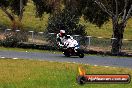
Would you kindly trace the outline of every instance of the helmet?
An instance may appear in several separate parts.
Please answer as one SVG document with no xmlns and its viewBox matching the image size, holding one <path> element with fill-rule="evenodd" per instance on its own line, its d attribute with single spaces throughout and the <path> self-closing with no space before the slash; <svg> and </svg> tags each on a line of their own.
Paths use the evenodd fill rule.
<svg viewBox="0 0 132 88">
<path fill-rule="evenodd" d="M 65 33 L 65 30 L 60 30 L 60 33 Z"/>
<path fill-rule="evenodd" d="M 60 30 L 60 32 L 61 36 L 65 36 L 65 30 Z"/>
</svg>

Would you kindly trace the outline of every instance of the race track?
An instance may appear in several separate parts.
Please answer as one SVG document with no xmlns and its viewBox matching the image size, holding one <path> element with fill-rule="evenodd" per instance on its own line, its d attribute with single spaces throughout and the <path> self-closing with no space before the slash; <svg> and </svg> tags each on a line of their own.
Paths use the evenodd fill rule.
<svg viewBox="0 0 132 88">
<path fill-rule="evenodd" d="M 90 56 L 92 55 L 88 56 L 88 55 L 83 58 L 75 57 L 66 57 L 62 54 L 45 53 L 35 52 L 26 52 L 10 51 L 6 51 L 0 50 L 0 57 L 3 58 L 3 57 L 8 58 L 15 58 L 30 59 L 45 60 L 51 61 L 64 62 L 69 62 L 78 63 L 89 64 L 94 65 L 107 66 L 122 67 L 132 68 L 132 56 L 131 58 L 129 57 L 130 58 L 124 57 L 112 57 L 108 56 L 110 57 L 103 56 L 105 57 L 101 56 Z"/>
</svg>

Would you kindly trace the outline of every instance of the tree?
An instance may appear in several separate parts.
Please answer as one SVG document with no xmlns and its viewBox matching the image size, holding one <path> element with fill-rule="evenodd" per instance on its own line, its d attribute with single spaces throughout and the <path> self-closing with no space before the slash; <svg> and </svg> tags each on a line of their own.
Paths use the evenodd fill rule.
<svg viewBox="0 0 132 88">
<path fill-rule="evenodd" d="M 0 3 L 0 9 L 5 13 L 12 23 L 12 28 L 15 29 L 21 29 L 21 22 L 23 15 L 24 8 L 26 5 L 28 0 L 1 0 Z M 16 15 L 18 17 L 18 21 L 17 18 L 15 17 Z"/>
<path fill-rule="evenodd" d="M 12 31 L 10 33 L 6 33 L 5 36 L 6 37 L 4 41 L 3 42 L 3 46 L 7 46 L 14 47 L 16 46 L 18 42 L 22 41 L 26 42 L 24 41 L 27 41 L 28 38 L 26 34 L 22 29 L 22 21 L 21 23 L 23 16 L 24 8 L 26 5 L 28 1 L 29 0 L 1 0 L 0 3 L 0 8 L 7 16 L 8 17 L 12 24 L 11 23 Z M 16 30 L 21 30 L 21 31 L 17 33 Z"/>
<path fill-rule="evenodd" d="M 48 32 L 59 32 L 60 29 L 64 29 L 66 30 L 68 34 L 78 34 L 83 33 L 81 34 L 86 34 L 84 30 L 84 27 L 83 26 L 79 24 L 79 15 L 80 17 L 79 13 L 80 15 L 79 11 L 80 7 L 79 9 L 75 9 L 78 3 L 74 0 L 33 0 L 36 7 L 36 14 L 38 17 L 42 17 L 42 16 L 44 12 L 51 13 L 50 15 L 48 27 L 47 28 Z"/>
<path fill-rule="evenodd" d="M 21 28 L 21 23 L 23 16 L 24 9 L 27 4 L 28 0 L 0 0 L 0 9 L 5 13 L 12 23 L 13 29 L 21 29 L 20 26 Z M 58 3 L 55 3 L 59 1 L 60 0 L 31 0 L 33 1 L 35 6 L 36 6 L 36 16 L 41 17 L 42 17 L 42 15 L 44 12 L 51 13 L 54 11 L 55 5 L 56 7 Z"/>
<path fill-rule="evenodd" d="M 76 9 L 77 3 L 73 1 L 75 0 L 65 0 L 63 3 L 65 6 L 62 11 L 60 11 L 56 14 L 55 14 L 52 16 L 51 17 L 49 20 L 49 24 L 47 28 L 48 32 L 52 32 L 57 33 L 62 29 L 67 31 L 65 32 L 68 34 L 73 34 L 71 35 L 75 34 L 86 35 L 85 31 L 85 27 L 80 24 L 79 23 L 80 14 L 79 9 Z"/>
<path fill-rule="evenodd" d="M 54 14 L 58 12 L 59 12 L 59 11 L 61 7 L 61 0 L 33 0 L 34 4 L 36 7 L 36 16 L 41 18 L 45 11 L 46 12 L 52 14 Z"/>
<path fill-rule="evenodd" d="M 112 44 L 112 51 L 111 49 L 112 54 L 117 55 L 121 52 L 122 41 L 123 37 L 124 30 L 126 26 L 128 19 L 130 19 L 132 16 L 132 0 L 119 0 L 121 1 L 117 0 L 93 0 L 92 2 L 88 3 L 87 2 L 87 6 L 84 11 L 84 16 L 85 14 L 86 19 L 93 23 L 98 24 L 96 25 L 100 26 L 105 22 L 109 20 L 111 17 L 112 21 L 113 28 L 113 32 L 112 39 L 113 37 Z M 91 10 L 91 6 L 94 6 L 93 10 L 92 8 Z M 101 9 L 98 9 L 99 8 Z"/>
<path fill-rule="evenodd" d="M 21 20 L 22 21 L 24 9 L 28 1 L 29 0 L 0 0 L 0 9 L 5 13 L 12 23 L 12 29 L 15 30 L 11 33 L 12 34 L 8 36 L 8 34 L 6 34 L 6 40 L 4 41 L 4 45 L 12 45 L 14 46 L 17 42 L 22 41 L 27 41 L 27 35 L 26 35 L 27 33 L 23 30 L 21 30 L 22 28 L 22 24 Z M 34 3 L 36 7 L 36 15 L 40 17 L 42 17 L 42 15 L 44 12 L 51 13 L 55 6 L 56 6 L 56 1 L 58 0 L 32 0 Z M 15 32 L 18 29 L 22 31 L 18 32 L 19 33 Z"/>
<path fill-rule="evenodd" d="M 47 28 L 48 32 L 58 33 L 60 29 L 61 30 L 66 30 L 67 35 L 68 34 L 73 34 L 71 35 L 75 34 L 86 35 L 85 31 L 85 27 L 80 24 L 79 23 L 79 16 L 73 12 L 67 9 L 64 9 L 62 12 L 57 15 L 50 17 L 48 27 Z"/>
</svg>

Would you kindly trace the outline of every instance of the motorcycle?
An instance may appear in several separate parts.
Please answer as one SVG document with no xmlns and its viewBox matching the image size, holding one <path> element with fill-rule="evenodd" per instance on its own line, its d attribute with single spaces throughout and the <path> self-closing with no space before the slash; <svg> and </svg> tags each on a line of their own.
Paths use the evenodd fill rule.
<svg viewBox="0 0 132 88">
<path fill-rule="evenodd" d="M 80 56 L 78 57 L 83 58 L 84 57 L 84 53 L 81 51 L 78 43 L 75 39 L 71 38 L 68 38 L 64 43 L 63 53 L 66 57 L 75 56 Z"/>
</svg>

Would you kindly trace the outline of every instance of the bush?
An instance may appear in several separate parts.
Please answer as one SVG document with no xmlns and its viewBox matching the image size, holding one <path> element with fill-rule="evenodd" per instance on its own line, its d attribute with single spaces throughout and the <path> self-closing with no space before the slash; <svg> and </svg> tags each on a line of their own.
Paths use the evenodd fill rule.
<svg viewBox="0 0 132 88">
<path fill-rule="evenodd" d="M 48 32 L 58 33 L 60 29 L 61 30 L 65 30 L 67 34 L 73 35 L 77 34 L 78 35 L 84 35 L 82 36 L 86 35 L 85 28 L 85 27 L 80 24 L 79 23 L 79 16 L 72 11 L 68 10 L 69 9 L 64 9 L 62 12 L 56 15 L 53 15 L 53 16 L 49 18 L 49 21 L 47 29 Z"/>
<path fill-rule="evenodd" d="M 10 32 L 10 33 L 5 34 L 6 40 L 5 38 L 2 42 L 2 45 L 6 47 L 16 47 L 18 44 L 18 42 L 25 42 L 29 39 L 28 38 L 26 34 L 21 32 L 19 33 L 14 32 Z"/>
</svg>

